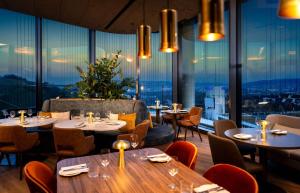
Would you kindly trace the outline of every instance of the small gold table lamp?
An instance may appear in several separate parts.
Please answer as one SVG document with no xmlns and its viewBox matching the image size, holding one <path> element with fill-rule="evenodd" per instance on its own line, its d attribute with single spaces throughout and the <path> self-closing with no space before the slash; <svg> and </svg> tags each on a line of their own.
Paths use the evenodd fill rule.
<svg viewBox="0 0 300 193">
<path fill-rule="evenodd" d="M 93 121 L 93 117 L 94 113 L 93 112 L 89 112 L 87 113 L 88 117 L 88 123 L 92 123 Z"/>
<path fill-rule="evenodd" d="M 25 115 L 26 111 L 25 110 L 21 110 L 17 112 L 20 114 L 20 122 L 22 125 L 25 121 Z"/>
<path fill-rule="evenodd" d="M 260 123 L 262 131 L 262 141 L 266 141 L 266 132 L 267 126 L 269 123 L 269 122 L 265 120 L 261 120 L 263 121 L 260 121 Z"/>
<path fill-rule="evenodd" d="M 115 149 L 119 149 L 119 157 L 118 164 L 119 168 L 124 168 L 125 166 L 124 150 L 129 148 L 130 146 L 130 142 L 126 140 L 118 140 L 113 143 L 113 148 Z"/>
</svg>

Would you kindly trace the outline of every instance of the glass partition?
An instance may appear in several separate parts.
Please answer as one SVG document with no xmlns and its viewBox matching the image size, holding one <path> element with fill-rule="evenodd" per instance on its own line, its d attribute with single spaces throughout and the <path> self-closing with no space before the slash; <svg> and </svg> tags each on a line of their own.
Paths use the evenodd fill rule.
<svg viewBox="0 0 300 193">
<path fill-rule="evenodd" d="M 300 20 L 288 20 L 282 19 L 277 16 L 277 12 L 278 0 L 270 1 L 264 1 L 250 0 L 242 3 L 242 45 L 243 53 L 242 57 L 243 61 L 242 66 L 242 111 L 243 125 L 250 126 L 255 126 L 255 118 L 261 119 L 265 119 L 266 115 L 271 114 L 284 114 L 296 116 L 300 116 L 300 69 L 299 65 L 300 41 Z"/>
<path fill-rule="evenodd" d="M 35 50 L 35 17 L 0 9 L 0 91 L 0 109 L 11 109 L 32 108 L 36 107 L 35 97 L 36 95 L 36 73 Z"/>
<path fill-rule="evenodd" d="M 72 91 L 66 90 L 66 87 L 75 83 L 80 80 L 79 72 L 76 70 L 76 66 L 80 66 L 85 70 L 87 66 L 88 62 L 88 29 L 72 25 L 57 22 L 45 19 L 43 19 L 42 24 L 43 29 L 42 34 L 42 66 L 43 74 L 43 99 L 46 99 L 58 97 L 76 97 Z"/>
</svg>

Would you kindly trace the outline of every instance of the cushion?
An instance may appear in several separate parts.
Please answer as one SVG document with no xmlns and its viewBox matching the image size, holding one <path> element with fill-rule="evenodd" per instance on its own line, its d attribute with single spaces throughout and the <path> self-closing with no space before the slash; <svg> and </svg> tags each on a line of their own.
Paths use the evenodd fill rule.
<svg viewBox="0 0 300 193">
<path fill-rule="evenodd" d="M 44 112 L 42 111 L 38 113 L 39 116 L 46 117 L 51 117 L 51 112 Z"/>
<path fill-rule="evenodd" d="M 148 119 L 150 122 L 149 128 L 153 128 L 153 126 L 151 114 L 152 113 L 148 112 Z"/>
<path fill-rule="evenodd" d="M 70 111 L 66 111 L 68 112 L 51 112 L 51 117 L 56 119 L 59 120 L 70 120 Z"/>
<path fill-rule="evenodd" d="M 109 119 L 112 120 L 118 120 L 119 118 L 118 119 L 119 115 L 119 114 L 110 113 L 109 115 Z"/>
<path fill-rule="evenodd" d="M 126 125 L 119 130 L 124 131 L 131 131 L 135 129 L 136 115 L 136 113 L 133 113 L 129 114 L 120 114 L 118 115 L 118 119 L 126 122 Z"/>
<path fill-rule="evenodd" d="M 285 130 L 291 133 L 297 134 L 300 135 L 300 129 L 289 127 L 282 125 L 276 123 L 273 127 L 273 129 Z"/>
</svg>

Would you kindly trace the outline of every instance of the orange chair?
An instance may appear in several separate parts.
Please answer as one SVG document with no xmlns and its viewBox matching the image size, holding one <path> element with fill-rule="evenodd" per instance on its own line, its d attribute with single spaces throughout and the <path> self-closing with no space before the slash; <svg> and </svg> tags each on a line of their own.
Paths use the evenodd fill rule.
<svg viewBox="0 0 300 193">
<path fill-rule="evenodd" d="M 53 171 L 45 164 L 41 162 L 36 161 L 32 161 L 25 165 L 24 170 L 25 179 L 29 189 L 31 193 L 38 193 L 36 192 L 43 193 L 55 193 L 56 191 L 56 179 Z"/>
<path fill-rule="evenodd" d="M 195 169 L 195 165 L 197 158 L 197 151 L 198 153 L 197 147 L 193 144 L 189 142 L 185 141 L 178 141 L 173 143 L 166 149 L 165 153 L 171 156 L 177 157 L 179 161 L 188 167 L 192 169 Z"/>
<path fill-rule="evenodd" d="M 203 176 L 212 182 L 217 184 L 222 187 L 226 189 L 231 193 L 257 193 L 260 191 L 259 190 L 257 182 L 253 176 L 246 171 L 242 169 L 232 165 L 226 164 L 218 164 L 213 166 L 204 173 Z"/>
</svg>

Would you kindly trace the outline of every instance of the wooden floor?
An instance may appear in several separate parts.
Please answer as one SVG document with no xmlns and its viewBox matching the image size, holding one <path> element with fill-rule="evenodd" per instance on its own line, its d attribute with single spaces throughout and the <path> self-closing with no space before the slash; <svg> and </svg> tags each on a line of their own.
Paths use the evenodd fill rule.
<svg viewBox="0 0 300 193">
<path fill-rule="evenodd" d="M 4 166 L 0 166 L 0 193 L 27 193 L 29 192 L 26 186 L 25 180 L 20 181 L 18 177 L 18 172 L 19 172 L 18 168 Z M 196 166 L 196 171 L 202 174 L 210 167 L 213 165 L 207 136 L 202 134 L 203 142 L 200 142 L 198 135 L 194 135 L 196 137 L 188 136 L 188 140 L 197 145 L 198 149 L 198 158 Z M 300 193 L 300 170 L 296 175 L 298 174 L 299 179 L 294 181 L 299 181 L 297 182 L 293 182 L 294 180 L 286 180 L 289 178 L 289 174 L 284 171 L 283 172 L 273 173 L 269 177 L 269 181 L 276 184 L 289 193 Z M 51 155 L 44 161 L 52 167 L 54 167 L 56 162 L 56 157 L 53 155 Z M 164 149 L 166 146 L 160 146 L 159 149 Z M 276 193 L 276 191 L 271 191 L 267 193 Z M 287 176 L 286 178 L 282 176 Z"/>
</svg>

